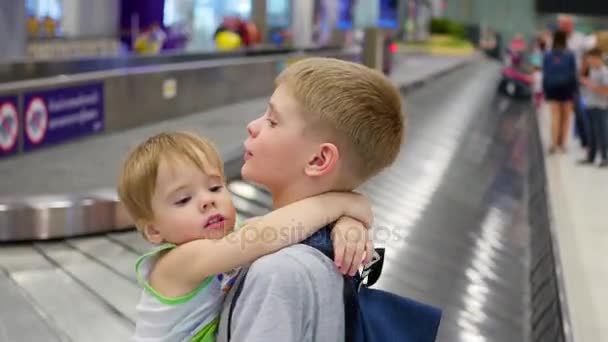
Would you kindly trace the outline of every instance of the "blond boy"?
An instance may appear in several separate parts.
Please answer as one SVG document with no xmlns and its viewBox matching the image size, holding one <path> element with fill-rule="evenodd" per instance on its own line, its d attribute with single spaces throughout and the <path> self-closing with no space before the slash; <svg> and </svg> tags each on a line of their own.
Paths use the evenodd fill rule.
<svg viewBox="0 0 608 342">
<path fill-rule="evenodd" d="M 330 191 L 354 189 L 392 163 L 398 155 L 403 139 L 404 123 L 399 92 L 384 75 L 360 65 L 328 58 L 309 58 L 289 66 L 276 78 L 276 88 L 263 115 L 249 124 L 247 128 L 249 136 L 245 142 L 245 163 L 241 170 L 243 178 L 267 187 L 272 194 L 273 206 L 277 209 L 299 200 Z M 336 265 L 316 249 L 306 245 L 299 244 L 258 259 L 236 282 L 243 285 L 233 307 L 232 302 L 238 286 L 233 287 L 225 303 L 220 322 L 218 341 L 344 341 L 343 278 L 339 271 L 347 260 L 336 254 Z M 355 270 L 349 269 L 346 273 L 353 274 Z"/>
</svg>

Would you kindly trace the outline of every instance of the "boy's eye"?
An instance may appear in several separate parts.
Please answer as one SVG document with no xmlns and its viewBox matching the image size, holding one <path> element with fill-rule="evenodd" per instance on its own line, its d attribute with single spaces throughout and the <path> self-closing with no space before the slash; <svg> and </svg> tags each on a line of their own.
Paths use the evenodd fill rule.
<svg viewBox="0 0 608 342">
<path fill-rule="evenodd" d="M 187 204 L 190 201 L 191 197 L 192 196 L 187 196 L 185 197 L 184 197 L 175 202 L 174 204 L 180 206 Z"/>
<path fill-rule="evenodd" d="M 216 185 L 218 186 L 214 186 L 209 189 L 212 192 L 218 192 L 224 187 L 221 185 Z"/>
<path fill-rule="evenodd" d="M 273 119 L 267 118 L 266 120 L 268 121 L 271 127 L 274 127 L 278 124 L 272 120 Z"/>
</svg>

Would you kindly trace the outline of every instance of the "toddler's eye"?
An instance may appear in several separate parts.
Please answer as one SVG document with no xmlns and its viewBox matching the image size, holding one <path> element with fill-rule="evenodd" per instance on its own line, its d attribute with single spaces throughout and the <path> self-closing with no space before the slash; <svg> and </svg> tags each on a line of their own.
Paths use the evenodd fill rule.
<svg viewBox="0 0 608 342">
<path fill-rule="evenodd" d="M 217 192 L 222 191 L 220 190 L 224 187 L 221 185 L 216 185 L 218 186 L 214 186 L 210 188 L 210 191 L 213 192 Z"/>
<path fill-rule="evenodd" d="M 184 197 L 179 200 L 175 202 L 175 205 L 181 206 L 186 204 L 190 201 L 191 197 L 189 196 L 185 197 Z"/>
</svg>

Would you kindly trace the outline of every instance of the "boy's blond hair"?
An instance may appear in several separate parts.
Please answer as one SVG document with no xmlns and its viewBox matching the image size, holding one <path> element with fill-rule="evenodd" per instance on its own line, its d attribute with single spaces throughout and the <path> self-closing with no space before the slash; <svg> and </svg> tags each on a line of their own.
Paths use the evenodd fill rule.
<svg viewBox="0 0 608 342">
<path fill-rule="evenodd" d="M 136 147 L 128 156 L 121 169 L 118 182 L 118 197 L 139 229 L 145 221 L 153 219 L 151 200 L 155 189 L 159 164 L 162 159 L 173 161 L 178 160 L 191 162 L 204 172 L 208 174 L 213 167 L 223 179 L 224 174 L 223 163 L 219 154 L 211 142 L 192 134 L 184 132 L 170 132 L 154 135 Z"/>
<path fill-rule="evenodd" d="M 402 145 L 404 133 L 404 118 L 400 93 L 388 78 L 381 73 L 359 64 L 329 58 L 313 57 L 296 62 L 279 74 L 275 81 L 277 86 L 285 84 L 298 102 L 312 131 L 328 133 L 324 136 L 335 138 L 346 163 L 345 169 L 349 172 L 347 184 L 356 186 L 379 172 L 394 162 Z"/>
</svg>

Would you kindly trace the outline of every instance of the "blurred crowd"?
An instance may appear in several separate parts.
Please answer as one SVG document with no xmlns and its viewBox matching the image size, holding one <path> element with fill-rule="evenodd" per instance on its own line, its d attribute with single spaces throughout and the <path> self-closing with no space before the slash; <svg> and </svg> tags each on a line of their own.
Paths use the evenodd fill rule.
<svg viewBox="0 0 608 342">
<path fill-rule="evenodd" d="M 568 15 L 559 15 L 554 30 L 539 32 L 529 47 L 523 35 L 516 35 L 510 43 L 507 55 L 508 76 L 529 84 L 537 111 L 546 103 L 549 107 L 551 115 L 550 141 L 549 154 L 562 153 L 566 152 L 572 127 L 575 136 L 586 154 L 579 161 L 581 165 L 593 165 L 599 160 L 599 167 L 608 167 L 608 68 L 604 60 L 605 54 L 603 47 L 601 32 L 585 34 L 576 30 L 574 18 Z"/>
<path fill-rule="evenodd" d="M 261 35 L 258 28 L 254 22 L 240 18 L 237 16 L 226 16 L 222 21 L 213 34 L 213 40 L 218 51 L 229 51 L 252 46 L 261 43 Z M 157 54 L 164 50 L 172 50 L 174 49 L 183 50 L 187 42 L 189 33 L 183 28 L 178 27 L 164 28 L 158 23 L 153 23 L 139 33 L 133 44 L 133 50 L 139 54 Z"/>
<path fill-rule="evenodd" d="M 26 21 L 26 26 L 28 38 L 32 39 L 45 38 L 56 38 L 59 34 L 60 26 L 60 22 L 50 16 L 46 16 L 40 17 L 33 15 L 29 15 Z"/>
</svg>

